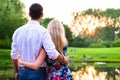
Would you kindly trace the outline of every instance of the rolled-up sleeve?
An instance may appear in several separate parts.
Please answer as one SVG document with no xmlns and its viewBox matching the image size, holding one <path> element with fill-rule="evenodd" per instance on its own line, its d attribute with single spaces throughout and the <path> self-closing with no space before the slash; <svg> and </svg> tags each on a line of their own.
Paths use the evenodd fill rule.
<svg viewBox="0 0 120 80">
<path fill-rule="evenodd" d="M 11 54 L 10 54 L 12 59 L 17 59 L 18 57 L 18 52 L 16 42 L 16 35 L 15 37 L 16 33 L 14 33 L 12 39 L 11 50 Z"/>
<path fill-rule="evenodd" d="M 43 43 L 43 46 L 45 50 L 46 51 L 49 58 L 54 60 L 59 56 L 59 52 L 55 49 L 55 45 L 54 44 L 48 31 L 46 29 L 46 31 L 43 36 L 42 38 L 43 40 L 42 39 Z"/>
</svg>

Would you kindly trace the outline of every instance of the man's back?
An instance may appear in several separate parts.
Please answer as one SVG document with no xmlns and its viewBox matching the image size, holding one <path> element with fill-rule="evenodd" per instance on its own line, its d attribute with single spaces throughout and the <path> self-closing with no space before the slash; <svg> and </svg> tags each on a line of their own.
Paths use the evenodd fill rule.
<svg viewBox="0 0 120 80">
<path fill-rule="evenodd" d="M 42 37 L 46 31 L 46 29 L 39 25 L 40 24 L 36 21 L 33 20 L 31 21 L 27 24 L 17 29 L 13 36 L 13 40 L 15 41 L 14 43 L 16 44 L 16 48 L 18 53 L 21 57 L 22 60 L 25 61 L 30 62 L 34 62 L 36 59 L 38 55 L 40 48 L 41 50 L 42 44 Z"/>
</svg>

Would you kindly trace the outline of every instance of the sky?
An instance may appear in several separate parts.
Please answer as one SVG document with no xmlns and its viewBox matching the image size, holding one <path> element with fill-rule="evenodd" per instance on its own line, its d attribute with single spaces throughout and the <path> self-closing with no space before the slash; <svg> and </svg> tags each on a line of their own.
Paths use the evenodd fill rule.
<svg viewBox="0 0 120 80">
<path fill-rule="evenodd" d="M 119 0 L 21 0 L 25 5 L 25 10 L 28 15 L 29 8 L 32 3 L 36 3 L 36 2 L 41 4 L 42 5 L 44 10 L 43 13 L 44 11 L 44 17 L 42 18 L 55 18 L 63 22 L 64 22 L 64 23 L 69 25 L 71 22 L 73 18 L 73 16 L 71 14 L 74 12 L 79 12 L 89 9 L 89 8 L 98 9 L 98 8 L 101 9 L 105 10 L 107 8 L 113 8 L 117 9 L 120 8 L 120 5 Z"/>
</svg>

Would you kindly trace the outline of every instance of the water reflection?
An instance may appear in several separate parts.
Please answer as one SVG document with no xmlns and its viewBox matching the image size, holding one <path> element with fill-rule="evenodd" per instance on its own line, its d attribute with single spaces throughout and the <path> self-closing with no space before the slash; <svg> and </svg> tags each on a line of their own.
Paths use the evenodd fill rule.
<svg viewBox="0 0 120 80">
<path fill-rule="evenodd" d="M 79 62 L 79 63 L 72 62 L 74 63 L 70 64 L 69 65 L 69 66 L 72 72 L 74 79 L 75 80 L 120 80 L 120 63 L 108 63 L 103 65 L 103 63 L 98 64 L 94 64 L 94 63 L 89 64 L 90 66 L 87 66 L 89 65 L 85 63 L 85 65 L 81 65 L 83 64 Z M 5 64 L 0 64 L 0 80 L 14 80 L 14 70 L 12 64 L 13 63 L 3 63 Z M 92 67 L 89 67 L 91 66 L 92 64 Z"/>
<path fill-rule="evenodd" d="M 80 66 L 78 67 L 77 65 L 75 68 L 75 65 L 73 69 L 73 67 L 71 68 L 72 72 L 72 73 L 74 80 L 120 80 L 120 65 L 119 67 L 120 63 L 110 63 L 104 64 L 106 63 L 102 63 L 98 62 L 101 64 L 96 64 L 98 63 L 94 64 L 95 63 L 87 64 L 87 63 L 83 65 L 83 63 L 78 65 Z"/>
</svg>

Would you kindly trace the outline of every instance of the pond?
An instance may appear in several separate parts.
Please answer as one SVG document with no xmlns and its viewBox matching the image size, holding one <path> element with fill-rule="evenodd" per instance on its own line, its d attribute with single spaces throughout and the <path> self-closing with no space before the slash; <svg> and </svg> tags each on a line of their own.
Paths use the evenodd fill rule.
<svg viewBox="0 0 120 80">
<path fill-rule="evenodd" d="M 77 63 L 79 62 L 72 64 L 74 63 L 71 63 L 69 65 L 69 67 L 72 73 L 74 80 L 120 80 L 120 67 L 119 65 L 120 63 L 108 63 L 106 64 L 98 62 L 96 63 L 90 63 L 86 65 L 84 62 L 84 64 L 82 63 Z M 13 67 L 11 63 L 1 63 L 0 66 L 0 80 L 14 80 L 14 72 Z M 114 65 L 114 68 L 113 66 L 111 67 L 110 65 Z"/>
<path fill-rule="evenodd" d="M 71 64 L 70 63 L 71 68 L 70 66 L 74 80 L 120 80 L 120 63 L 106 63 L 102 62 L 88 63 L 90 64 L 86 63 L 80 63 L 82 64 L 78 63 L 75 63 L 75 62 Z M 75 65 L 77 64 L 78 66 Z"/>
<path fill-rule="evenodd" d="M 95 68 L 94 66 L 87 66 L 86 68 L 82 68 L 79 70 L 75 72 L 72 72 L 74 80 L 120 80 L 120 68 L 118 69 L 119 68 L 114 69 L 116 68 L 101 68 L 103 69 L 99 68 Z"/>
</svg>

